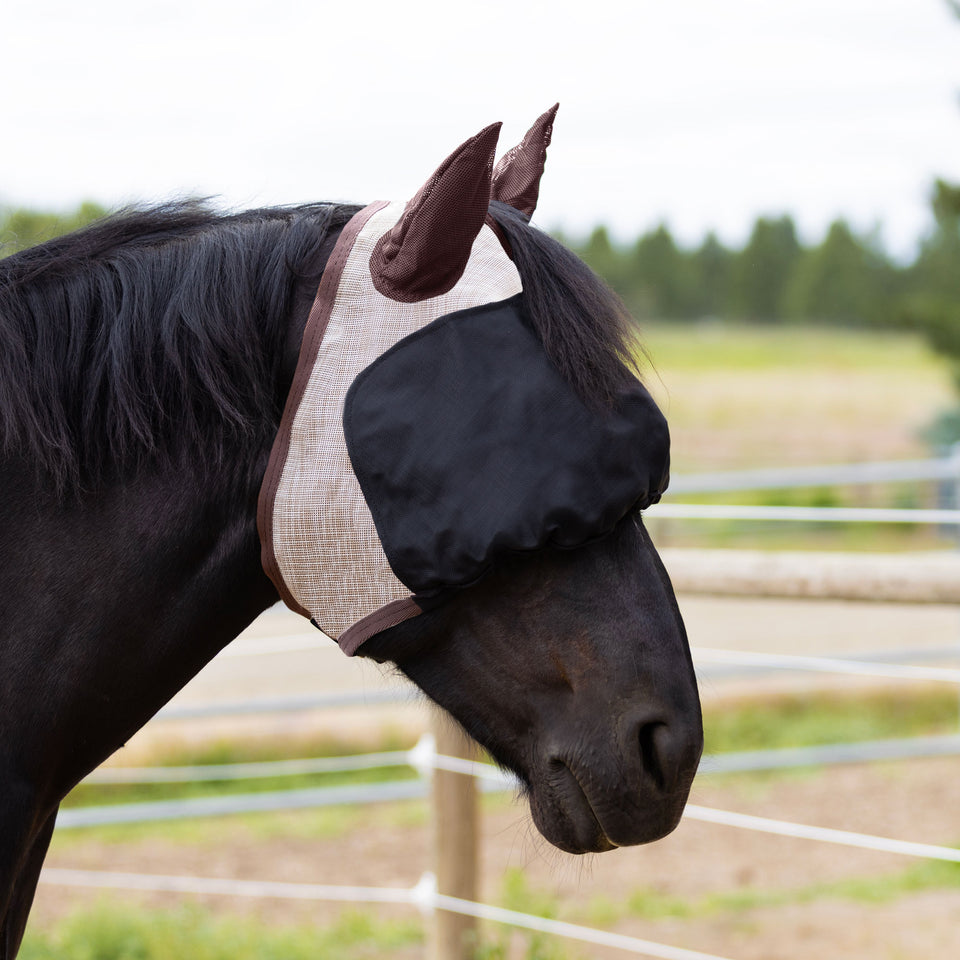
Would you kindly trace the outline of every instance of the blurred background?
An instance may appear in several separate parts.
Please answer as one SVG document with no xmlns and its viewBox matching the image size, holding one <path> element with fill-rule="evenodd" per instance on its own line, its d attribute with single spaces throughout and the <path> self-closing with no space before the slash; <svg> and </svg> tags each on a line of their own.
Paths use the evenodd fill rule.
<svg viewBox="0 0 960 960">
<path fill-rule="evenodd" d="M 7 95 L 0 102 L 0 240 L 6 253 L 120 205 L 199 195 L 228 208 L 321 201 L 409 197 L 452 148 L 492 120 L 503 119 L 502 150 L 516 142 L 536 116 L 557 99 L 562 103 L 535 221 L 568 241 L 621 294 L 639 323 L 674 430 L 676 470 L 913 456 L 960 439 L 955 390 L 960 344 L 957 316 L 960 245 L 960 18 L 953 0 L 762 0 L 569 3 L 491 1 L 479 7 L 436 2 L 328 4 L 155 0 L 140 3 L 36 1 L 6 15 L 3 40 Z"/>
<path fill-rule="evenodd" d="M 35 0 L 3 10 L 0 115 L 0 256 L 124 206 L 198 195 L 227 210 L 262 205 L 409 198 L 451 149 L 491 121 L 502 120 L 501 149 L 509 148 L 548 105 L 561 103 L 535 222 L 569 244 L 619 293 L 637 321 L 639 365 L 671 422 L 675 479 L 714 472 L 949 458 L 960 438 L 960 5 L 954 0 L 648 0 L 322 3 L 204 0 Z M 806 847 L 690 823 L 654 847 L 607 854 L 586 868 L 540 846 L 526 817 L 505 799 L 484 800 L 483 896 L 508 906 L 735 957 L 945 957 L 959 954 L 960 875 L 953 869 Z M 274 609 L 199 676 L 117 761 L 166 765 L 283 759 L 410 747 L 425 726 L 424 712 L 406 687 L 367 664 L 346 661 L 289 614 Z M 429 814 L 410 802 L 66 830 L 54 837 L 53 864 L 249 878 L 413 885 L 425 866 Z M 420 956 L 424 933 L 409 910 L 366 912 L 257 901 L 125 893 L 106 899 L 42 886 L 26 960 L 194 957 Z M 956 733 L 956 688 L 802 678 L 786 685 L 759 672 L 722 674 L 699 665 L 710 753 Z M 711 776 L 708 763 L 694 799 L 766 815 L 944 843 L 960 841 L 955 753 L 947 758 Z M 703 597 L 694 591 L 679 598 L 693 644 L 704 647 L 947 662 L 960 628 L 955 605 Z M 783 523 L 656 518 L 648 521 L 660 547 L 865 552 L 953 559 L 957 528 L 927 523 Z M 673 502 L 810 507 L 957 507 L 958 475 L 862 484 L 838 481 L 672 494 Z M 68 808 L 340 783 L 342 774 L 224 785 L 81 786 Z M 545 960 L 621 955 L 489 930 L 476 958 Z M 345 692 L 353 706 L 319 710 L 317 700 Z M 390 770 L 363 774 L 368 781 L 395 780 Z M 252 717 L 236 705 L 262 705 Z"/>
</svg>

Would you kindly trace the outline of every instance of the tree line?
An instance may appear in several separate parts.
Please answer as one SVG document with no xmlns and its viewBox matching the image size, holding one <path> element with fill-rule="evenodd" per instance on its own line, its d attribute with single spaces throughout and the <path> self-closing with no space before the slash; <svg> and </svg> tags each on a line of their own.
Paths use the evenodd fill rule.
<svg viewBox="0 0 960 960">
<path fill-rule="evenodd" d="M 739 248 L 724 245 L 712 232 L 692 250 L 679 246 L 664 223 L 628 244 L 613 243 L 607 228 L 599 225 L 584 241 L 562 238 L 617 292 L 635 318 L 683 322 L 713 317 L 763 324 L 798 322 L 918 331 L 949 361 L 960 394 L 960 186 L 938 179 L 931 194 L 933 228 L 920 243 L 912 263 L 898 264 L 887 255 L 875 235 L 860 236 L 842 219 L 832 223 L 819 244 L 803 245 L 790 215 L 757 218 L 746 244 Z M 26 209 L 0 209 L 0 257 L 89 223 L 108 212 L 96 203 L 85 203 L 66 215 Z M 940 439 L 960 440 L 960 406 L 936 428 Z"/>
<path fill-rule="evenodd" d="M 91 202 L 84 202 L 71 212 L 59 213 L 23 208 L 0 208 L 0 257 L 5 256 L 84 226 L 106 215 L 108 211 L 104 206 Z"/>
<path fill-rule="evenodd" d="M 938 180 L 934 193 L 935 227 L 920 245 L 912 264 L 898 264 L 885 253 L 875 234 L 860 236 L 842 219 L 832 222 L 819 244 L 803 245 L 791 216 L 758 217 L 745 244 L 738 248 L 725 245 L 711 232 L 697 247 L 684 249 L 677 242 L 663 223 L 627 245 L 614 243 L 606 227 L 598 226 L 585 241 L 565 241 L 618 293 L 637 320 L 691 321 L 706 318 L 720 318 L 757 323 L 817 322 L 835 325 L 877 327 L 903 323 L 916 302 L 956 294 L 960 267 L 960 190 Z"/>
<path fill-rule="evenodd" d="M 694 249 L 681 249 L 664 224 L 642 235 L 631 245 L 613 244 L 605 227 L 597 227 L 584 242 L 569 244 L 619 294 L 634 317 L 682 322 L 711 317 L 765 324 L 801 322 L 918 332 L 949 363 L 956 391 L 960 397 L 960 185 L 937 179 L 931 195 L 933 227 L 920 243 L 912 263 L 898 264 L 885 253 L 876 235 L 860 236 L 843 220 L 834 221 L 819 244 L 803 246 L 790 216 L 757 218 L 746 245 L 738 249 L 724 246 L 712 232 Z M 960 442 L 960 403 L 942 413 L 925 432 L 935 446 Z"/>
<path fill-rule="evenodd" d="M 627 244 L 614 243 L 606 226 L 597 226 L 585 240 L 562 239 L 617 292 L 637 320 L 687 321 L 708 318 L 721 318 L 755 323 L 814 322 L 851 326 L 888 326 L 892 324 L 928 328 L 936 347 L 960 354 L 960 318 L 952 308 L 960 304 L 960 188 L 938 180 L 933 191 L 934 228 L 920 244 L 912 264 L 897 264 L 883 250 L 875 235 L 858 235 L 842 218 L 831 224 L 820 244 L 803 245 L 790 215 L 757 218 L 746 243 L 741 248 L 726 246 L 712 232 L 694 249 L 680 247 L 664 223 Z M 106 209 L 94 203 L 85 203 L 64 215 L 27 209 L 0 209 L 0 254 L 5 255 L 84 225 L 106 214 Z"/>
</svg>

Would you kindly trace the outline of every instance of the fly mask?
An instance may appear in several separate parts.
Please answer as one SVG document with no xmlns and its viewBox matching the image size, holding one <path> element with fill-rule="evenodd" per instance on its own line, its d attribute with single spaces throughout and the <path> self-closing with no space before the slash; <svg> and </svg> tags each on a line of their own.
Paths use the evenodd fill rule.
<svg viewBox="0 0 960 960">
<path fill-rule="evenodd" d="M 263 565 L 286 604 L 337 640 L 348 656 L 374 634 L 419 613 L 456 589 L 473 583 L 502 555 L 549 546 L 572 548 L 609 532 L 628 511 L 656 501 L 667 483 L 669 439 L 663 416 L 638 381 L 620 396 L 612 409 L 594 410 L 580 398 L 552 364 L 525 313 L 522 283 L 500 229 L 488 214 L 491 199 L 510 204 L 529 217 L 535 208 L 556 106 L 492 169 L 499 124 L 491 125 L 455 151 L 408 204 L 376 202 L 360 211 L 344 228 L 327 265 L 305 328 L 298 364 L 260 494 L 258 517 Z"/>
</svg>

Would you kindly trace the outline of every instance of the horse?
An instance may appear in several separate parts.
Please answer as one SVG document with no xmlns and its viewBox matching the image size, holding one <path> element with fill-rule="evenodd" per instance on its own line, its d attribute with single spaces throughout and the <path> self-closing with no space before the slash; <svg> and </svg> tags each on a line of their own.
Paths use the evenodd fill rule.
<svg viewBox="0 0 960 960">
<path fill-rule="evenodd" d="M 225 213 L 200 200 L 125 209 L 80 230 L 0 260 L 0 933 L 0 960 L 15 960 L 61 799 L 114 751 L 285 590 L 265 572 L 258 505 L 301 359 L 304 335 L 339 242 L 361 208 L 332 202 Z M 637 491 L 596 529 L 564 543 L 565 521 L 532 545 L 491 553 L 471 575 L 407 606 L 405 615 L 376 623 L 352 653 L 395 665 L 522 783 L 536 825 L 549 842 L 575 854 L 659 839 L 677 826 L 703 749 L 699 698 L 684 627 L 670 581 L 643 524 L 640 511 L 665 484 L 659 459 L 650 491 Z M 573 398 L 549 404 L 605 416 L 619 391 L 636 383 L 629 318 L 615 296 L 577 257 L 530 223 L 554 115 L 549 112 L 492 172 L 492 127 L 452 156 L 409 204 L 398 225 L 400 241 L 420 244 L 413 258 L 389 230 L 381 282 L 404 286 L 404 269 L 433 296 L 468 259 L 480 225 L 491 230 L 522 281 L 523 326 Z M 534 431 L 513 438 L 525 469 Z M 458 430 L 457 449 L 468 453 L 472 439 Z"/>
</svg>

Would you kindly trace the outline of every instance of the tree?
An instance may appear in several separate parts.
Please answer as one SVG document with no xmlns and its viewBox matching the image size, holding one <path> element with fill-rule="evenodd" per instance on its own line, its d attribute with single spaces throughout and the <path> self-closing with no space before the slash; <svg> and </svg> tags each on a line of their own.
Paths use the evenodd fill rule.
<svg viewBox="0 0 960 960">
<path fill-rule="evenodd" d="M 833 222 L 821 244 L 804 252 L 794 270 L 784 297 L 784 314 L 794 319 L 823 321 L 844 325 L 878 323 L 886 312 L 888 300 L 884 293 L 890 288 L 890 266 L 880 250 L 854 235 L 846 222 L 841 219 Z"/>
<path fill-rule="evenodd" d="M 759 218 L 756 222 L 747 245 L 736 257 L 733 265 L 731 307 L 734 315 L 751 321 L 772 322 L 781 319 L 785 289 L 800 258 L 802 251 L 792 218 L 785 215 L 777 219 Z"/>
<path fill-rule="evenodd" d="M 707 234 L 700 247 L 692 255 L 691 262 L 693 287 L 691 302 L 694 317 L 700 318 L 724 316 L 729 310 L 732 271 L 735 255 L 719 241 L 715 233 L 711 231 Z"/>
<path fill-rule="evenodd" d="M 79 228 L 106 215 L 106 209 L 92 202 L 85 202 L 72 212 L 62 214 L 19 208 L 0 210 L 0 256 L 5 256 Z"/>
<path fill-rule="evenodd" d="M 935 221 L 935 228 L 922 245 L 918 258 L 909 272 L 908 283 L 910 291 L 904 306 L 904 319 L 907 325 L 922 332 L 933 348 L 947 357 L 953 366 L 956 385 L 960 391 L 960 188 L 939 180 L 935 184 L 931 204 Z"/>
<path fill-rule="evenodd" d="M 667 226 L 661 223 L 656 229 L 643 235 L 635 244 L 630 257 L 631 279 L 627 294 L 627 300 L 638 316 L 660 319 L 675 319 L 690 316 L 691 296 L 690 271 L 686 257 L 677 247 Z"/>
<path fill-rule="evenodd" d="M 613 245 L 606 226 L 600 225 L 593 230 L 586 242 L 577 249 L 579 256 L 622 297 L 626 294 L 626 271 L 625 257 L 622 251 Z"/>
<path fill-rule="evenodd" d="M 937 179 L 931 197 L 931 205 L 935 224 L 932 233 L 924 242 L 908 279 L 910 291 L 902 309 L 902 320 L 908 326 L 922 332 L 934 349 L 945 356 L 951 366 L 956 390 L 960 393 L 960 184 L 951 184 L 942 179 Z M 960 403 L 952 409 L 946 411 L 929 427 L 928 436 L 935 444 L 960 443 Z M 953 12 L 960 20 L 960 1 L 946 0 Z"/>
</svg>

